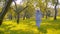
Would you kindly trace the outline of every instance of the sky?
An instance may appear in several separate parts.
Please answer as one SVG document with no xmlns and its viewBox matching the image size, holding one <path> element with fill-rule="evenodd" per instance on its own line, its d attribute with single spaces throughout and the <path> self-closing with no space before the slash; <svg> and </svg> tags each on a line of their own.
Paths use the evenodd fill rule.
<svg viewBox="0 0 60 34">
<path fill-rule="evenodd" d="M 18 4 L 23 1 L 21 0 L 17 0 L 16 3 Z M 60 2 L 60 0 L 59 0 L 59 4 Z"/>
<path fill-rule="evenodd" d="M 22 0 L 17 0 L 16 2 L 17 4 L 21 4 L 22 2 Z M 55 7 L 50 4 L 52 3 L 47 4 L 50 6 L 47 6 L 53 8 Z M 60 8 L 60 5 L 57 6 Z M 60 0 L 59 0 L 59 4 L 60 2 Z M 13 4 L 14 4 L 14 3 L 13 2 Z"/>
<path fill-rule="evenodd" d="M 19 4 L 23 1 L 21 0 L 17 0 L 16 3 Z M 11 3 L 14 4 L 14 3 L 15 2 Z"/>
<path fill-rule="evenodd" d="M 18 5 L 19 3 L 23 1 L 21 0 L 17 0 L 18 1 L 16 1 Z"/>
<path fill-rule="evenodd" d="M 59 0 L 59 4 L 60 2 L 60 0 Z"/>
</svg>

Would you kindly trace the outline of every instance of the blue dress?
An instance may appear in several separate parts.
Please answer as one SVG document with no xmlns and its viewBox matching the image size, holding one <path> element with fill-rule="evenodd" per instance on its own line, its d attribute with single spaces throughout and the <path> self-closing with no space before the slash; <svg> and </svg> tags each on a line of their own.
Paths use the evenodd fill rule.
<svg viewBox="0 0 60 34">
<path fill-rule="evenodd" d="M 41 19 L 42 15 L 40 11 L 38 10 L 36 10 L 36 26 L 40 27 Z"/>
</svg>

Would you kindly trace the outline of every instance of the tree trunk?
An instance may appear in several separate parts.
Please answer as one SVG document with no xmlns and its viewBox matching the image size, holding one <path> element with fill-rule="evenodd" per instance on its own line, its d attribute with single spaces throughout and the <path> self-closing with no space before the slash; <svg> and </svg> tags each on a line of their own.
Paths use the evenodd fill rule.
<svg viewBox="0 0 60 34">
<path fill-rule="evenodd" d="M 14 0 L 16 11 L 17 9 L 17 5 L 15 1 Z"/>
<path fill-rule="evenodd" d="M 55 11 L 54 20 L 58 19 L 57 18 L 57 10 L 55 5 Z"/>
<path fill-rule="evenodd" d="M 12 20 L 12 14 L 9 14 L 8 17 L 9 20 Z"/>
<path fill-rule="evenodd" d="M 26 11 L 25 11 L 23 16 L 23 20 L 25 20 L 26 15 Z"/>
<path fill-rule="evenodd" d="M 3 19 L 0 18 L 1 19 L 0 22 L 0 26 L 2 23 Z"/>
<path fill-rule="evenodd" d="M 0 26 L 2 23 L 3 19 L 7 12 L 12 2 L 12 0 L 6 0 L 6 2 L 0 14 Z"/>
<path fill-rule="evenodd" d="M 19 17 L 20 14 L 18 12 L 17 17 L 17 24 L 19 24 L 19 20 L 20 16 Z"/>
<path fill-rule="evenodd" d="M 46 20 L 48 18 L 47 14 L 47 10 L 46 13 Z"/>
<path fill-rule="evenodd" d="M 44 19 L 44 13 L 43 11 L 42 16 Z"/>
<path fill-rule="evenodd" d="M 57 10 L 58 0 L 57 1 L 55 5 L 55 11 L 54 20 L 58 19 L 57 18 Z"/>
<path fill-rule="evenodd" d="M 47 15 L 47 10 L 48 0 L 46 0 L 46 20 L 48 18 Z"/>
</svg>

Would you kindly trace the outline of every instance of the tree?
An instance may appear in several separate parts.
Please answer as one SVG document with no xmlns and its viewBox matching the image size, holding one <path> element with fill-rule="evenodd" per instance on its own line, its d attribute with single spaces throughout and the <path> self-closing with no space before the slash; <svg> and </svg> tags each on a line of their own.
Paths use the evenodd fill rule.
<svg viewBox="0 0 60 34">
<path fill-rule="evenodd" d="M 17 20 L 18 25 L 19 23 L 20 13 L 25 9 L 29 6 L 27 6 L 24 8 L 21 6 L 18 7 L 15 1 L 14 0 L 15 5 L 15 9 L 14 10 L 16 14 Z"/>
<path fill-rule="evenodd" d="M 25 9 L 23 19 L 24 20 L 26 19 L 24 18 L 29 19 L 30 19 L 30 16 L 31 18 L 34 13 L 34 9 L 33 2 L 36 0 L 24 0 L 28 2 L 26 2 L 26 6 L 28 6 L 29 7 Z M 24 1 L 24 3 L 25 3 L 25 2 Z"/>
<path fill-rule="evenodd" d="M 55 21 L 57 18 L 57 10 L 58 0 L 52 0 L 52 4 L 55 5 L 54 10 L 55 10 L 54 19 Z"/>
<path fill-rule="evenodd" d="M 58 19 L 57 18 L 57 10 L 58 0 L 54 1 L 56 2 L 55 5 L 55 11 L 54 20 Z"/>
<path fill-rule="evenodd" d="M 19 23 L 19 12 L 16 2 L 14 0 L 15 6 L 15 12 L 17 15 L 17 23 Z"/>
<path fill-rule="evenodd" d="M 6 0 L 6 1 L 2 10 L 0 14 L 0 26 L 2 24 L 4 17 L 8 11 L 9 8 L 12 2 L 12 0 Z"/>
</svg>

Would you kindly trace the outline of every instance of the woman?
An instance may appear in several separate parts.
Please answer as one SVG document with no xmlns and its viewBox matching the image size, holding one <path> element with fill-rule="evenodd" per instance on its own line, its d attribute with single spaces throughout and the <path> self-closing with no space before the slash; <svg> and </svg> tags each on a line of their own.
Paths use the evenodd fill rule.
<svg viewBox="0 0 60 34">
<path fill-rule="evenodd" d="M 42 14 L 39 7 L 38 9 L 37 7 L 36 12 L 36 25 L 38 29 L 39 33 L 40 31 L 40 26 L 41 22 Z"/>
</svg>

